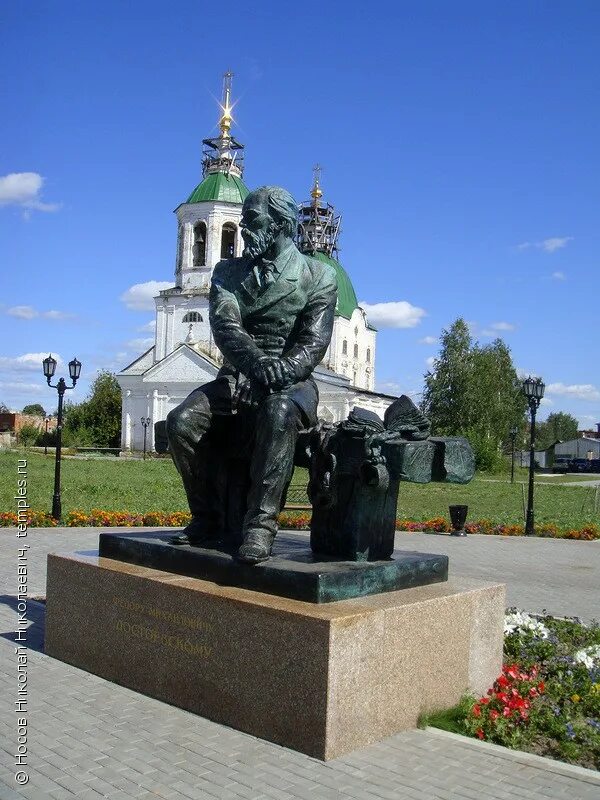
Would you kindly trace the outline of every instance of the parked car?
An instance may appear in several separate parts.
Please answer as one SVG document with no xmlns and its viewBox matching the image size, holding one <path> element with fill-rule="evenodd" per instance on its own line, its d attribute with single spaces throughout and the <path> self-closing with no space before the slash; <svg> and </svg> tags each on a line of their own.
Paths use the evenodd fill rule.
<svg viewBox="0 0 600 800">
<path fill-rule="evenodd" d="M 593 473 L 600 472 L 600 459 L 592 459 L 576 458 L 570 460 L 568 471 L 578 473 Z"/>
<path fill-rule="evenodd" d="M 552 470 L 555 473 L 561 474 L 565 474 L 569 471 L 570 459 L 568 458 L 556 458 L 553 463 Z"/>
</svg>

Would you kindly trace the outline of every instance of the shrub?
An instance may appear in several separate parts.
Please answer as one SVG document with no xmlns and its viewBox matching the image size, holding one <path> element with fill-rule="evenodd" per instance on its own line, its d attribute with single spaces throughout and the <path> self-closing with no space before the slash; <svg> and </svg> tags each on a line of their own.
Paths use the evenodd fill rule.
<svg viewBox="0 0 600 800">
<path fill-rule="evenodd" d="M 25 447 L 29 447 L 34 445 L 40 436 L 40 430 L 36 425 L 29 423 L 25 423 L 20 429 L 17 436 L 19 444 Z"/>
</svg>

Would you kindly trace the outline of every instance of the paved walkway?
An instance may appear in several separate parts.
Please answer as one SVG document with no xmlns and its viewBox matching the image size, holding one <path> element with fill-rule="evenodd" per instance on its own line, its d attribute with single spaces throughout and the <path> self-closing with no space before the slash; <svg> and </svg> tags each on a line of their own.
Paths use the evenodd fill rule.
<svg viewBox="0 0 600 800">
<path fill-rule="evenodd" d="M 12 532 L 0 533 L 0 689 L 0 800 L 17 798 L 73 800 L 149 798 L 260 800 L 504 800 L 599 800 L 600 774 L 432 730 L 411 730 L 327 764 L 241 733 L 148 698 L 45 656 L 42 652 L 44 605 L 29 602 L 28 739 L 28 784 L 19 788 L 15 782 L 14 754 L 17 743 L 16 717 L 17 667 L 14 651 L 16 564 L 17 540 Z M 420 534 L 399 536 L 399 544 L 417 549 L 446 552 L 451 549 L 454 574 L 478 574 L 478 562 L 497 564 L 501 571 L 512 561 L 531 559 L 530 573 L 535 571 L 545 543 L 551 545 L 545 569 L 550 577 L 552 559 L 562 567 L 595 561 L 597 570 L 600 550 L 594 543 L 512 540 L 478 537 L 461 540 Z M 98 531 L 82 530 L 30 531 L 27 542 L 31 547 L 28 563 L 29 595 L 45 592 L 45 556 L 51 550 L 93 549 Z M 545 589 L 540 575 L 533 596 L 540 602 L 557 591 L 550 580 Z M 518 578 L 510 589 L 518 597 L 523 590 L 521 572 L 515 568 Z M 571 613 L 577 612 L 578 592 L 573 593 Z"/>
</svg>

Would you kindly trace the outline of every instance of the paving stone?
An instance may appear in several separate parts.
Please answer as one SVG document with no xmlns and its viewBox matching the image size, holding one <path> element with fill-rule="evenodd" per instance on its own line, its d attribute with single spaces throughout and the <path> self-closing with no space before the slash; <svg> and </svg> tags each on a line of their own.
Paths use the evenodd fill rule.
<svg viewBox="0 0 600 800">
<path fill-rule="evenodd" d="M 147 798 L 166 800 L 388 800 L 599 800 L 600 776 L 593 772 L 572 770 L 544 759 L 528 760 L 515 752 L 434 731 L 407 731 L 333 762 L 325 763 L 232 730 L 113 684 L 30 650 L 30 785 L 17 788 L 10 769 L 0 770 L 0 800 L 81 800 Z M 92 549 L 98 531 L 32 531 L 29 563 L 30 591 L 44 594 L 46 553 L 50 550 Z M 14 653 L 12 640 L 0 636 L 0 747 L 4 752 L 0 760 L 12 765 L 15 729 L 8 721 L 14 712 L 10 706 L 14 684 Z M 504 559 L 509 551 L 521 559 L 521 549 L 489 540 L 489 544 L 470 537 L 464 550 L 464 560 L 472 559 L 473 570 L 501 546 Z M 0 534 L 0 579 L 7 588 L 14 585 L 14 562 L 10 531 Z M 562 562 L 566 548 L 543 549 L 544 541 L 539 539 L 526 546 L 538 546 L 543 569 L 549 572 Z M 0 602 L 0 631 L 14 630 L 14 608 Z M 37 635 L 29 643 L 42 641 L 44 609 L 41 605 L 31 615 Z M 595 546 L 576 552 L 600 564 L 600 543 L 576 543 Z M 425 535 L 409 539 L 418 550 L 423 542 L 434 548 L 435 540 Z M 583 598 L 583 608 L 571 611 L 586 616 L 587 587 L 570 595 Z M 538 600 L 548 606 L 549 594 Z"/>
</svg>

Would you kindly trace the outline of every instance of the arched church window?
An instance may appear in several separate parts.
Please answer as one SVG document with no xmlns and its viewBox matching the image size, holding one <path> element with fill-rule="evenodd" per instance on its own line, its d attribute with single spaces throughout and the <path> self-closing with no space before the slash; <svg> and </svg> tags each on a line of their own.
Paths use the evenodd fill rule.
<svg viewBox="0 0 600 800">
<path fill-rule="evenodd" d="M 183 248 L 183 243 L 184 235 L 183 226 L 179 224 L 178 231 L 177 249 L 176 264 L 176 272 L 180 272 L 182 268 Z"/>
<path fill-rule="evenodd" d="M 367 363 L 370 363 L 371 361 L 371 349 L 369 348 L 367 348 L 366 355 L 366 359 Z"/>
<path fill-rule="evenodd" d="M 354 330 L 354 333 L 357 338 L 358 335 L 358 326 L 356 326 Z"/>
<path fill-rule="evenodd" d="M 182 322 L 187 323 L 191 323 L 200 322 L 204 321 L 200 313 L 195 311 L 191 311 L 187 312 L 183 318 Z"/>
<path fill-rule="evenodd" d="M 194 226 L 194 242 L 192 250 L 193 265 L 194 267 L 205 266 L 206 262 L 206 224 L 201 221 Z"/>
<path fill-rule="evenodd" d="M 222 227 L 221 248 L 221 259 L 231 258 L 235 256 L 236 233 L 236 225 L 227 221 Z"/>
<path fill-rule="evenodd" d="M 344 339 L 342 345 L 342 355 L 347 355 L 348 349 L 347 345 L 348 345 L 347 341 L 348 340 Z"/>
<path fill-rule="evenodd" d="M 354 344 L 354 358 L 357 359 L 358 359 L 359 353 L 359 349 L 358 344 Z"/>
</svg>

